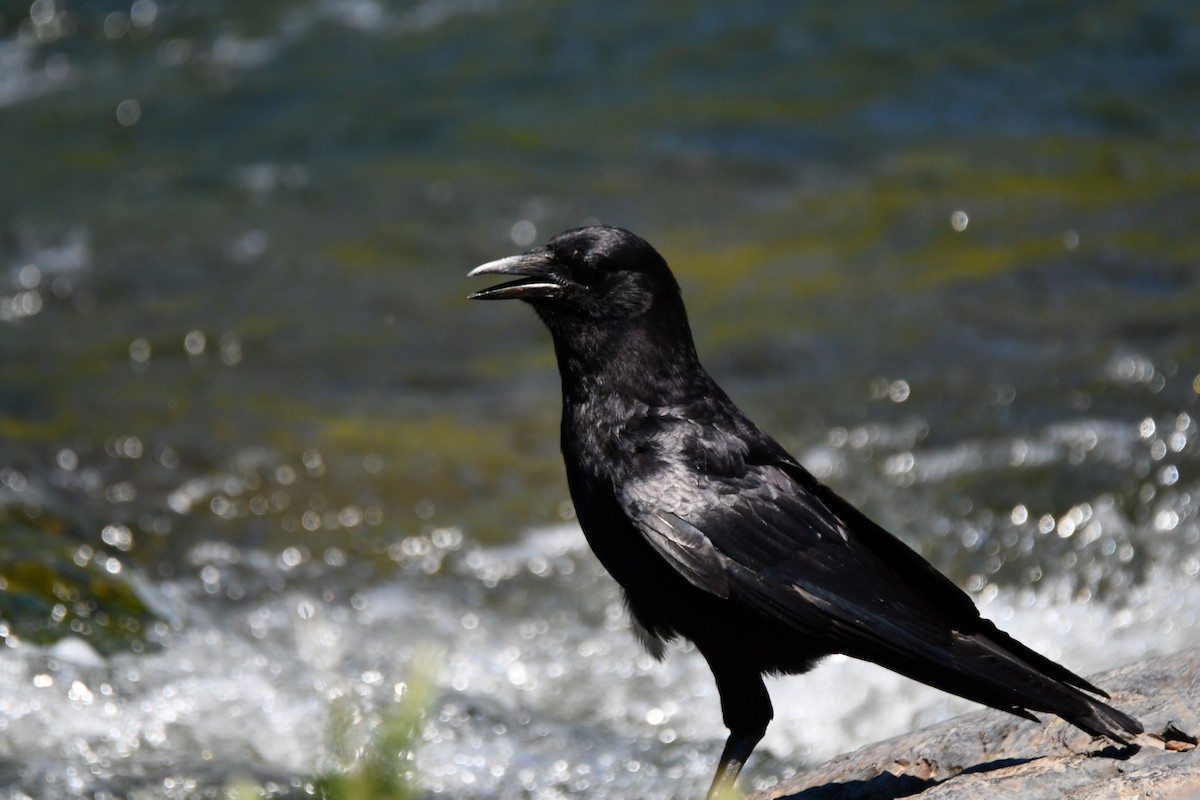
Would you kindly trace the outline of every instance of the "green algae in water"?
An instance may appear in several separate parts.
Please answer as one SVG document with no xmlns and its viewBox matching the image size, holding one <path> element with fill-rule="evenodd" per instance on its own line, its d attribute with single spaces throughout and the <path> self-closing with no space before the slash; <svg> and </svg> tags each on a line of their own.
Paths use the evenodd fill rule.
<svg viewBox="0 0 1200 800">
<path fill-rule="evenodd" d="M 0 507 L 0 632 L 34 644 L 49 645 L 69 636 L 84 638 L 103 656 L 122 651 L 141 652 L 155 645 L 154 627 L 164 622 L 141 595 L 130 577 L 130 563 L 116 554 L 94 549 L 71 521 L 43 510 L 35 515 L 10 507 Z M 114 527 L 113 539 L 121 539 L 121 528 Z"/>
</svg>

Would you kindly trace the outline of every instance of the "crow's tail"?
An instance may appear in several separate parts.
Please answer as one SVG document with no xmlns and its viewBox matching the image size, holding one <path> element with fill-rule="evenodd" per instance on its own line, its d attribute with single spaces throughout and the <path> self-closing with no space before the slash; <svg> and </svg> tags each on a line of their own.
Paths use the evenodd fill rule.
<svg viewBox="0 0 1200 800">
<path fill-rule="evenodd" d="M 918 679 L 976 701 L 1030 719 L 1037 719 L 1031 712 L 1051 712 L 1090 734 L 1105 737 L 1122 744 L 1128 744 L 1131 738 L 1143 732 L 1143 725 L 1133 717 L 1085 693 L 1090 692 L 1107 699 L 1108 695 L 1081 677 L 1021 644 L 983 619 L 981 628 L 972 634 L 958 636 L 951 650 L 950 669 L 931 681 L 928 671 Z"/>
<path fill-rule="evenodd" d="M 987 623 L 988 630 L 981 631 L 973 640 L 986 654 L 994 654 L 1001 663 L 1007 662 L 1014 671 L 1022 674 L 1017 683 L 1028 686 L 1028 694 L 1019 704 L 1025 708 L 1053 713 L 1092 735 L 1106 737 L 1126 745 L 1130 738 L 1144 731 L 1143 725 L 1133 717 L 1085 693 L 1089 692 L 1108 699 L 1107 693 L 1067 669 L 1021 644 L 1007 634 Z"/>
</svg>

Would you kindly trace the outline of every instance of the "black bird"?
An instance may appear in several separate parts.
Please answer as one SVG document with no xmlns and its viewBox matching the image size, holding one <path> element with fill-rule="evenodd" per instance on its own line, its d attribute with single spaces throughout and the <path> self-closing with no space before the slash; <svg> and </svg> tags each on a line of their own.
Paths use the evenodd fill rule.
<svg viewBox="0 0 1200 800">
<path fill-rule="evenodd" d="M 869 661 L 934 687 L 1036 721 L 1034 710 L 1056 714 L 1084 731 L 1125 744 L 1144 729 L 1138 721 L 1079 690 L 1107 697 L 1099 688 L 1016 641 L 981 616 L 969 597 L 923 558 L 823 484 L 743 414 L 702 367 L 696 353 L 678 285 L 663 258 L 644 240 L 620 228 L 598 226 L 566 231 L 535 250 L 478 266 L 470 276 L 510 276 L 515 279 L 469 295 L 474 299 L 519 299 L 530 303 L 552 334 L 562 385 L 561 445 L 569 488 L 582 529 L 599 560 L 623 588 L 630 613 L 650 652 L 661 658 L 665 643 L 680 636 L 691 640 L 712 669 L 729 733 L 708 797 L 728 791 L 774 715 L 762 675 L 806 672 L 822 657 L 836 652 Z"/>
</svg>

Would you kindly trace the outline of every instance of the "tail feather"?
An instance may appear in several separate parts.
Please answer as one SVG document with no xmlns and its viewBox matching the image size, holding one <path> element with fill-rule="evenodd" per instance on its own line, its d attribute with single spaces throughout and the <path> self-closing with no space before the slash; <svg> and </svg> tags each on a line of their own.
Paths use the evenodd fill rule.
<svg viewBox="0 0 1200 800">
<path fill-rule="evenodd" d="M 1131 737 L 1143 732 L 1143 725 L 1131 716 L 1087 694 L 1083 690 L 1108 698 L 1102 690 L 1058 664 L 1031 650 L 989 624 L 990 630 L 979 632 L 965 640 L 973 654 L 958 661 L 969 679 L 975 681 L 979 701 L 1024 717 L 1030 716 L 1029 710 L 1053 713 L 1091 735 L 1105 737 L 1122 744 L 1128 744 Z"/>
<path fill-rule="evenodd" d="M 1137 719 L 1083 692 L 1087 691 L 1108 698 L 1107 694 L 1067 669 L 1022 645 L 987 622 L 985 627 L 967 634 L 957 634 L 949 648 L 932 658 L 930 650 L 915 658 L 896 658 L 894 653 L 878 663 L 921 682 L 1029 720 L 1039 721 L 1034 712 L 1052 713 L 1093 736 L 1102 736 L 1124 745 L 1145 729 Z"/>
<path fill-rule="evenodd" d="M 1130 738 L 1144 732 L 1144 727 L 1138 720 L 1105 703 L 1083 696 L 1090 704 L 1088 716 L 1063 718 L 1085 731 L 1096 736 L 1104 736 L 1122 744 L 1129 744 Z"/>
</svg>

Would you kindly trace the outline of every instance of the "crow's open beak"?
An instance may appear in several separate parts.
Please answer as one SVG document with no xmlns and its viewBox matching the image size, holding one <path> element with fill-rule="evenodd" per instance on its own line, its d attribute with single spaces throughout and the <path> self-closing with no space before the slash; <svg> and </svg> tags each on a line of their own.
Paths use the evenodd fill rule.
<svg viewBox="0 0 1200 800">
<path fill-rule="evenodd" d="M 468 277 L 487 275 L 519 276 L 513 280 L 469 294 L 469 299 L 526 299 L 548 299 L 561 296 L 565 288 L 565 282 L 555 272 L 556 263 L 551 253 L 535 251 L 530 253 L 498 259 L 479 266 L 469 272 Z"/>
</svg>

